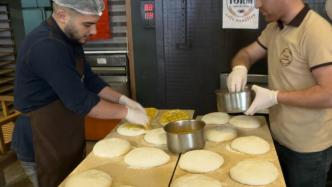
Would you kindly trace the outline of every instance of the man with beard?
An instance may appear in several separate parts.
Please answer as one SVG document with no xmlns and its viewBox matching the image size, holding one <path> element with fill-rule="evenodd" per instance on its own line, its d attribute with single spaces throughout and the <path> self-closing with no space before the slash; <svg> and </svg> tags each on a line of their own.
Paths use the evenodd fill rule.
<svg viewBox="0 0 332 187">
<path fill-rule="evenodd" d="M 327 175 L 332 159 L 332 75 L 332 28 L 329 22 L 312 10 L 301 0 L 256 0 L 256 6 L 269 23 L 255 42 L 240 50 L 233 59 L 232 64 L 233 69 L 227 80 L 228 88 L 231 92 L 241 91 L 246 84 L 247 72 L 251 65 L 267 55 L 268 63 L 268 79 L 269 89 L 256 86 L 251 87 L 257 93 L 251 106 L 245 113 L 250 116 L 262 109 L 269 108 L 270 125 L 285 180 L 288 187 L 325 187 Z"/>
<path fill-rule="evenodd" d="M 104 8 L 103 0 L 53 0 L 53 12 L 51 17 L 40 25 L 27 36 L 20 47 L 16 67 L 16 76 L 14 94 L 14 107 L 22 113 L 21 117 L 17 120 L 13 135 L 12 148 L 16 151 L 17 156 L 26 172 L 35 186 L 46 187 L 55 187 L 81 162 L 85 155 L 84 122 L 85 116 L 103 119 L 125 119 L 130 122 L 145 125 L 148 119 L 143 107 L 138 103 L 111 89 L 108 85 L 92 72 L 90 66 L 86 63 L 82 45 L 86 43 L 90 35 L 96 34 L 96 24 L 100 17 Z"/>
</svg>

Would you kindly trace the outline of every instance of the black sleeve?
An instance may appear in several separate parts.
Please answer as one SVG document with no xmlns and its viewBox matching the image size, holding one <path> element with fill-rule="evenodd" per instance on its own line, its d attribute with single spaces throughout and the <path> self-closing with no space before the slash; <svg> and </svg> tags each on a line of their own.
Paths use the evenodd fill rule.
<svg viewBox="0 0 332 187">
<path fill-rule="evenodd" d="M 109 85 L 97 75 L 93 72 L 92 71 L 90 65 L 87 63 L 85 63 L 85 69 L 84 67 L 85 75 L 84 82 L 87 88 L 91 91 L 97 94 L 105 87 Z"/>
</svg>

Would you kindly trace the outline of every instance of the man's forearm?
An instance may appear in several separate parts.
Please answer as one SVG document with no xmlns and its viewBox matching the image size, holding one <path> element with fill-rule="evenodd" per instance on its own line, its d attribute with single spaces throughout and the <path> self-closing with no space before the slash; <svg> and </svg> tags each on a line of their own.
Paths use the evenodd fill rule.
<svg viewBox="0 0 332 187">
<path fill-rule="evenodd" d="M 279 104 L 283 104 L 295 106 L 299 107 L 318 108 L 328 108 L 332 107 L 332 94 L 327 91 L 323 88 L 317 85 L 316 85 L 312 87 L 304 90 L 294 91 L 279 91 L 277 98 L 278 98 L 278 102 Z"/>
<path fill-rule="evenodd" d="M 248 69 L 249 69 L 251 65 L 250 58 L 249 54 L 247 53 L 245 49 L 241 49 L 235 56 L 232 60 L 232 67 L 234 67 L 239 65 L 243 65 L 244 66 Z"/>
<path fill-rule="evenodd" d="M 114 103 L 118 103 L 119 101 L 119 99 L 122 94 L 112 89 L 110 88 L 112 87 L 107 86 L 101 90 L 98 94 L 99 97 L 107 101 L 109 101 Z"/>
<path fill-rule="evenodd" d="M 117 104 L 110 102 L 107 101 L 103 99 L 101 99 L 90 111 L 88 114 L 89 118 L 90 117 L 101 119 L 123 119 L 127 114 L 127 108 L 123 105 Z"/>
</svg>

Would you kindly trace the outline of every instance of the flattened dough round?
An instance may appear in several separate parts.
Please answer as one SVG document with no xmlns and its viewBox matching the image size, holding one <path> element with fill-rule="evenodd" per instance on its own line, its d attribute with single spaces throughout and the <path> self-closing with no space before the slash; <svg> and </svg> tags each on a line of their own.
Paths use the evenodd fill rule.
<svg viewBox="0 0 332 187">
<path fill-rule="evenodd" d="M 237 138 L 237 131 L 234 127 L 227 125 L 223 125 L 219 126 L 211 128 L 205 130 L 205 136 L 208 141 L 219 142 L 227 141 L 235 138 L 236 136 Z"/>
<path fill-rule="evenodd" d="M 138 136 L 144 134 L 145 134 L 146 131 L 143 126 L 129 123 L 125 123 L 121 125 L 117 128 L 117 133 L 124 136 Z"/>
<path fill-rule="evenodd" d="M 227 113 L 221 112 L 212 112 L 214 113 L 210 113 L 203 116 L 201 120 L 205 122 L 207 125 L 216 124 L 225 124 L 229 121 L 230 117 Z"/>
<path fill-rule="evenodd" d="M 123 155 L 129 151 L 131 147 L 130 143 L 126 140 L 118 138 L 107 138 L 109 139 L 104 139 L 97 142 L 93 148 L 92 152 L 97 156 L 102 157 L 111 158 Z"/>
<path fill-rule="evenodd" d="M 257 136 L 247 136 L 243 137 L 240 137 L 233 140 L 231 144 L 231 148 L 237 151 L 244 153 L 256 155 L 261 154 L 263 154 L 269 151 L 270 150 L 270 146 L 268 142 L 265 140 Z"/>
<path fill-rule="evenodd" d="M 163 128 L 158 128 L 156 129 L 152 129 L 154 130 L 147 131 L 144 137 L 144 140 L 149 143 L 156 145 L 163 145 L 167 144 L 166 132 L 165 131 Z"/>
<path fill-rule="evenodd" d="M 236 127 L 243 128 L 257 128 L 261 126 L 260 122 L 257 118 L 253 116 L 239 115 L 237 116 L 232 117 L 229 121 L 230 124 Z"/>
<path fill-rule="evenodd" d="M 222 183 L 215 179 L 204 175 L 198 174 L 190 174 L 188 175 L 182 176 L 178 178 L 173 182 L 172 181 L 171 187 L 222 187 Z"/>
<path fill-rule="evenodd" d="M 216 153 L 211 151 L 205 150 L 194 150 L 188 152 L 181 156 L 179 163 L 180 168 L 187 171 L 194 173 L 205 173 L 213 171 L 219 168 L 224 162 L 224 161 L 223 157 Z"/>
<path fill-rule="evenodd" d="M 65 183 L 65 187 L 110 187 L 112 184 L 112 177 L 106 173 L 102 171 L 93 169 L 92 170 L 88 170 L 69 177 L 66 181 Z"/>
<path fill-rule="evenodd" d="M 170 156 L 162 150 L 157 148 L 149 147 L 139 147 L 141 148 L 136 148 L 132 150 L 126 155 L 124 159 L 125 163 L 132 167 L 137 168 L 141 168 L 141 169 L 154 167 L 162 165 L 166 163 L 170 160 Z"/>
<path fill-rule="evenodd" d="M 240 162 L 230 169 L 230 175 L 232 179 L 243 184 L 250 185 L 266 185 L 271 183 L 277 179 L 278 177 L 278 171 L 276 167 L 271 162 L 267 161 L 251 159 L 247 159 Z"/>
</svg>

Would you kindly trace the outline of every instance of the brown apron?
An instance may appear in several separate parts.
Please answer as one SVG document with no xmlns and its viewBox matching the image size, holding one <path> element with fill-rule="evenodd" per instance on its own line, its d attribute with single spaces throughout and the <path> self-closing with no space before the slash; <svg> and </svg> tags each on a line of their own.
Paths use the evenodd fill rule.
<svg viewBox="0 0 332 187">
<path fill-rule="evenodd" d="M 57 187 L 64 179 L 83 159 L 85 155 L 84 116 L 81 116 L 67 109 L 59 99 L 45 106 L 29 113 L 32 127 L 33 142 L 35 153 L 35 158 L 37 169 L 39 187 Z M 76 56 L 76 68 L 82 78 L 83 76 L 84 62 L 81 53 Z"/>
</svg>

